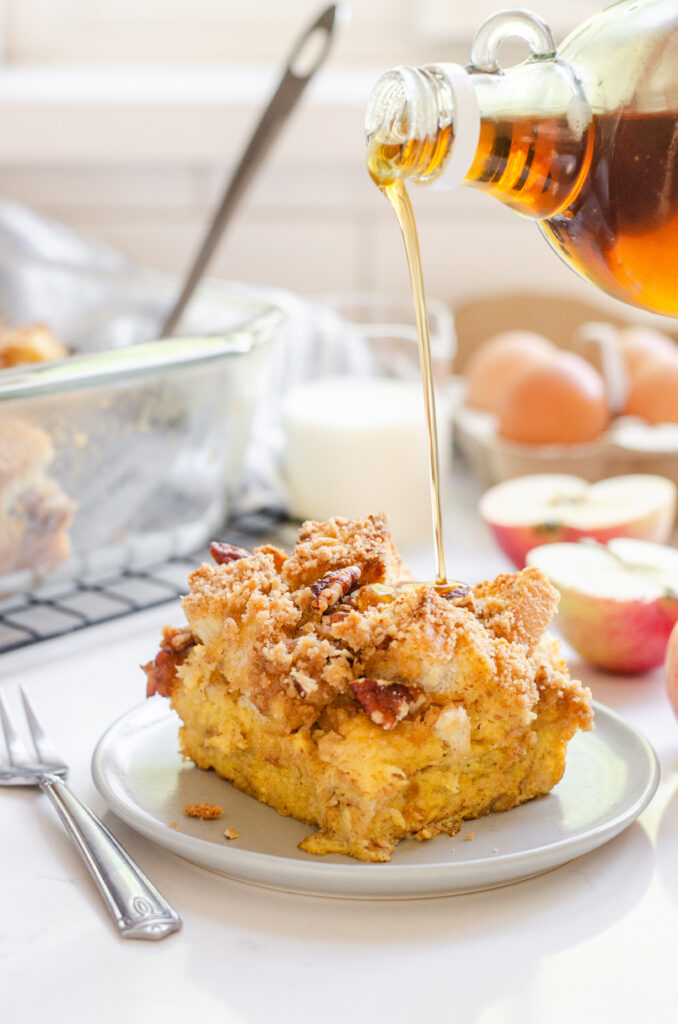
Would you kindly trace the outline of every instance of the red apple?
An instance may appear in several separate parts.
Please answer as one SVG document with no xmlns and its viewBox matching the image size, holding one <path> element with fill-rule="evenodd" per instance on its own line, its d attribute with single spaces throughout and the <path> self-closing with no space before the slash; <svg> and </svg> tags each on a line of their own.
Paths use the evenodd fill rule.
<svg viewBox="0 0 678 1024">
<path fill-rule="evenodd" d="M 525 566 L 527 553 L 531 548 L 550 543 L 575 542 L 588 536 L 603 543 L 615 537 L 631 537 L 662 544 L 668 540 L 674 523 L 676 502 L 676 485 L 667 478 L 650 474 L 638 474 L 612 477 L 592 484 L 576 476 L 561 474 L 537 474 L 507 480 L 492 487 L 481 498 L 479 511 L 492 530 L 500 547 L 519 569 Z"/>
<path fill-rule="evenodd" d="M 584 658 L 593 664 L 614 672 L 639 673 L 661 665 L 665 658 L 670 634 L 678 618 L 678 549 L 629 538 L 617 538 L 605 545 L 589 540 L 540 546 L 528 554 L 528 563 L 543 570 L 561 595 L 556 622 L 565 640 Z"/>
<path fill-rule="evenodd" d="M 674 626 L 669 638 L 666 654 L 664 668 L 666 690 L 669 700 L 676 715 L 678 718 L 678 626 Z"/>
</svg>

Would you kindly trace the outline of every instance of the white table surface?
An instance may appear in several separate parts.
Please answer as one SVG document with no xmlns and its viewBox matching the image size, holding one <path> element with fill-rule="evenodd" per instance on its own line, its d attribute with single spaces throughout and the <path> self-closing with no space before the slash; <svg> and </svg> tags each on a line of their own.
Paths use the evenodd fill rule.
<svg viewBox="0 0 678 1024">
<path fill-rule="evenodd" d="M 481 893 L 415 901 L 355 901 L 306 897 L 255 888 L 203 870 L 142 838 L 108 812 L 90 777 L 90 757 L 97 740 L 113 720 L 143 700 L 145 679 L 138 666 L 152 656 L 162 624 L 182 621 L 177 603 L 1 656 L 0 688 L 17 711 L 17 684 L 26 686 L 50 734 L 71 764 L 72 788 L 100 814 L 183 917 L 183 930 L 159 943 L 131 942 L 118 938 L 87 873 L 46 798 L 34 791 L 14 790 L 0 793 L 0 1020 L 5 1024 L 70 1024 L 224 1022 L 231 1024 L 282 1024 L 306 1019 L 318 1023 L 451 1021 L 467 1024 L 675 1023 L 678 934 L 678 725 L 666 699 L 661 670 L 630 680 L 599 673 L 571 658 L 571 669 L 591 686 L 594 696 L 645 732 L 661 760 L 662 780 L 654 800 L 636 823 L 600 849 L 532 880 Z M 475 489 L 460 472 L 447 505 L 448 573 L 472 582 L 509 568 L 474 515 Z M 415 570 L 429 558 L 412 552 Z"/>
</svg>

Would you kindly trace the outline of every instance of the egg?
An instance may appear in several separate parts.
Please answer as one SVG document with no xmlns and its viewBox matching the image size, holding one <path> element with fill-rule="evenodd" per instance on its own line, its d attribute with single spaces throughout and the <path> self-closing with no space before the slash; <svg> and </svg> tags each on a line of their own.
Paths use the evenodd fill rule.
<svg viewBox="0 0 678 1024">
<path fill-rule="evenodd" d="M 609 422 L 610 412 L 603 379 L 599 372 L 581 356 L 571 352 L 557 351 L 550 360 L 528 368 L 516 378 L 507 390 L 498 412 L 497 434 L 502 438 L 529 444 L 575 444 L 594 440 L 604 432 Z"/>
<path fill-rule="evenodd" d="M 675 342 L 666 334 L 651 327 L 639 326 L 629 326 L 619 330 L 618 337 L 621 346 L 623 359 L 630 381 L 633 382 L 648 366 L 653 361 L 674 357 L 678 350 Z"/>
<path fill-rule="evenodd" d="M 527 367 L 544 364 L 557 350 L 549 340 L 537 333 L 525 330 L 511 330 L 499 334 L 486 341 L 474 354 L 468 364 L 466 404 L 474 408 L 490 412 L 496 412 L 504 394 L 511 384 Z"/>
<path fill-rule="evenodd" d="M 639 374 L 631 384 L 628 395 L 625 410 L 626 414 L 640 417 L 652 425 L 665 422 L 678 423 L 678 354 L 674 354 L 671 358 L 650 361 L 643 372 Z"/>
</svg>

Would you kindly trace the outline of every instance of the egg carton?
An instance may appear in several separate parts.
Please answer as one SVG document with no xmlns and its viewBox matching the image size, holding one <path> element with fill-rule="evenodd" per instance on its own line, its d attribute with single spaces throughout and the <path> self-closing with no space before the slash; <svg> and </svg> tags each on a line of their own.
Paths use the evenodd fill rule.
<svg viewBox="0 0 678 1024">
<path fill-rule="evenodd" d="M 454 411 L 454 429 L 455 445 L 470 466 L 481 486 L 488 487 L 509 478 L 536 473 L 568 473 L 593 481 L 624 474 L 651 473 L 667 477 L 678 485 L 678 424 L 651 425 L 632 417 L 623 416 L 615 418 L 607 431 L 595 441 L 570 445 L 556 444 L 532 445 L 510 441 L 497 436 L 497 421 L 494 415 L 476 410 L 460 402 Z"/>
</svg>

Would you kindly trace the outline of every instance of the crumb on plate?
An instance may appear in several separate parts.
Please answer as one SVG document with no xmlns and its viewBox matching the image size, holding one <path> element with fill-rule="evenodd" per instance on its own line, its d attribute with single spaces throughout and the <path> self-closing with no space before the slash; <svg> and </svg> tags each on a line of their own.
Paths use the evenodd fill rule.
<svg viewBox="0 0 678 1024">
<path fill-rule="evenodd" d="M 190 817 L 197 818 L 201 820 L 210 820 L 218 818 L 223 812 L 222 807 L 208 803 L 203 802 L 195 804 L 189 804 L 184 807 L 184 813 Z"/>
</svg>

